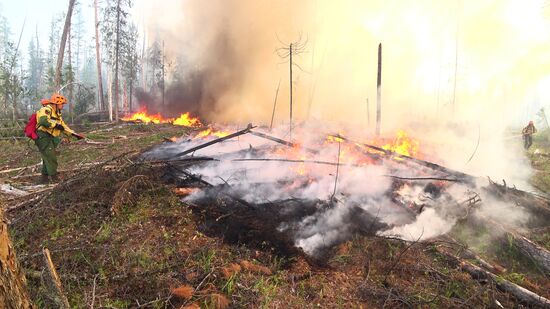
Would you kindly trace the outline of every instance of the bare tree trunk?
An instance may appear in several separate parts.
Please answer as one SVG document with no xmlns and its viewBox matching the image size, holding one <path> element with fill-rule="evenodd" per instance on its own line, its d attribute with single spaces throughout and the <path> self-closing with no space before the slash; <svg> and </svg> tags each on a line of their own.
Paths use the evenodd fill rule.
<svg viewBox="0 0 550 309">
<path fill-rule="evenodd" d="M 38 26 L 36 23 L 35 36 L 37 49 L 36 47 L 36 59 L 40 59 L 40 47 L 38 35 Z M 38 98 L 38 92 L 42 87 L 42 78 L 39 78 L 37 84 L 35 92 L 35 97 Z M 44 76 L 42 75 L 43 71 L 43 66 L 42 63 L 39 67 L 38 76 Z"/>
<path fill-rule="evenodd" d="M 126 113 L 129 108 L 128 107 L 128 101 L 127 88 L 127 84 L 126 80 L 124 80 L 123 87 L 123 109 L 124 113 L 125 111 Z"/>
<path fill-rule="evenodd" d="M 164 54 L 164 41 L 162 41 L 162 46 L 161 59 L 162 77 L 162 104 L 164 107 L 165 103 L 165 73 Z"/>
<path fill-rule="evenodd" d="M 290 88 L 289 93 L 290 91 L 290 115 L 289 134 L 289 140 L 292 141 L 292 128 L 293 108 L 293 89 L 292 70 L 292 65 L 293 67 L 292 58 L 293 51 L 292 49 L 292 45 L 291 43 L 289 47 L 290 53 L 289 51 L 290 61 L 289 73 L 290 75 L 289 79 L 290 81 L 290 85 L 289 83 Z"/>
<path fill-rule="evenodd" d="M 147 71 L 148 67 L 147 66 L 147 62 L 145 57 L 146 43 L 146 33 L 143 37 L 142 49 L 141 56 L 142 79 L 142 87 L 144 90 L 147 89 Z"/>
<path fill-rule="evenodd" d="M 376 129 L 376 136 L 380 136 L 381 124 L 381 80 L 382 58 L 382 46 L 380 42 L 378 49 L 378 62 L 377 83 L 377 100 Z"/>
<path fill-rule="evenodd" d="M 109 121 L 113 122 L 113 101 L 112 84 L 112 80 L 111 82 L 112 76 L 111 78 L 112 74 L 110 67 L 108 67 L 107 79 L 108 89 L 108 105 L 109 117 Z"/>
<path fill-rule="evenodd" d="M 114 79 L 115 87 L 115 120 L 118 121 L 119 103 L 119 62 L 120 40 L 120 0 L 117 0 L 117 15 L 116 36 L 115 59 L 115 81 Z"/>
<path fill-rule="evenodd" d="M 132 90 L 133 86 L 133 81 L 134 80 L 130 79 L 129 84 L 129 112 L 131 113 L 133 109 L 132 102 L 133 88 Z"/>
<path fill-rule="evenodd" d="M 32 308 L 33 306 L 29 298 L 26 286 L 26 280 L 16 258 L 15 252 L 8 235 L 7 224 L 4 218 L 2 207 L 0 207 L 0 308 L 13 309 Z"/>
<path fill-rule="evenodd" d="M 74 77 L 72 65 L 71 48 L 71 29 L 69 28 L 67 41 L 68 39 L 68 67 L 70 71 L 69 71 L 71 75 L 71 81 L 67 80 L 67 82 L 72 82 L 74 81 Z M 69 108 L 69 112 L 71 120 L 71 124 L 74 124 L 74 118 L 73 114 L 74 109 L 73 94 L 73 85 L 69 85 L 68 88 L 69 95 L 68 96 Z"/>
<path fill-rule="evenodd" d="M 15 121 L 17 117 L 17 102 L 15 94 L 16 89 L 15 91 L 16 77 L 14 73 L 13 76 L 13 82 L 8 86 L 11 88 L 12 94 L 12 120 L 14 120 Z M 9 78 L 11 78 L 10 76 Z"/>
<path fill-rule="evenodd" d="M 61 38 L 60 47 L 58 53 L 57 63 L 55 76 L 55 80 L 56 88 L 59 89 L 61 82 L 61 72 L 63 63 L 63 59 L 65 50 L 65 46 L 67 39 L 67 37 L 71 23 L 71 18 L 75 2 L 75 0 L 69 0 L 69 6 L 65 21 L 63 33 Z"/>
<path fill-rule="evenodd" d="M 105 104 L 103 94 L 102 72 L 101 63 L 101 59 L 99 39 L 99 29 L 98 31 L 99 26 L 98 15 L 97 0 L 94 0 L 94 4 L 95 26 L 95 32 L 96 54 L 96 59 L 98 79 L 98 98 L 99 110 L 105 110 Z"/>
</svg>

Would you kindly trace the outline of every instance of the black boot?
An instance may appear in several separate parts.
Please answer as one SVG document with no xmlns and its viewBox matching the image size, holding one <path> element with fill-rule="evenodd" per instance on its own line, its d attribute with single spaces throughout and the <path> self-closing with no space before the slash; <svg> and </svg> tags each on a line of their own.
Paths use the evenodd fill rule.
<svg viewBox="0 0 550 309">
<path fill-rule="evenodd" d="M 48 184 L 49 184 L 50 180 L 49 181 L 49 176 L 47 175 L 41 175 L 39 179 L 38 180 L 38 184 L 43 184 L 41 185 Z"/>
</svg>

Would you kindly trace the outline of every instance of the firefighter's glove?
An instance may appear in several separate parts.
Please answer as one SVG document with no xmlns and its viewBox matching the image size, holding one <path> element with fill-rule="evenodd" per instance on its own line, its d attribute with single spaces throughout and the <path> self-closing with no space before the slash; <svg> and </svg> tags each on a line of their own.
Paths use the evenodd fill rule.
<svg viewBox="0 0 550 309">
<path fill-rule="evenodd" d="M 63 131 L 64 131 L 64 127 L 60 124 L 56 124 L 55 126 L 55 130 L 56 129 Z"/>
</svg>

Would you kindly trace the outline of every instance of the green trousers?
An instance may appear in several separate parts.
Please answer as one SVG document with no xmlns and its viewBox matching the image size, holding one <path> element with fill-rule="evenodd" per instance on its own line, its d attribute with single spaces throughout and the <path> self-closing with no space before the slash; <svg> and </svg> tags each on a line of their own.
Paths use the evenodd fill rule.
<svg viewBox="0 0 550 309">
<path fill-rule="evenodd" d="M 42 158 L 42 175 L 55 176 L 57 173 L 58 162 L 57 161 L 56 148 L 59 144 L 61 140 L 59 137 L 55 137 L 49 134 L 44 132 L 38 131 L 38 139 L 34 140 L 37 146 Z"/>
</svg>

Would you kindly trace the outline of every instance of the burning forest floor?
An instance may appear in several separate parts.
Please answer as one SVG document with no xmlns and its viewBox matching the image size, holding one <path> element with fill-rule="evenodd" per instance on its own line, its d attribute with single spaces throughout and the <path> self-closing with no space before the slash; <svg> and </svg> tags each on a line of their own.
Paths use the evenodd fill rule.
<svg viewBox="0 0 550 309">
<path fill-rule="evenodd" d="M 208 166 L 236 158 L 258 159 L 257 152 L 263 149 L 243 141 L 238 149 L 179 156 L 177 161 L 153 154 L 159 149 L 179 149 L 180 152 L 203 142 L 190 140 L 197 130 L 168 125 L 125 124 L 89 129 L 87 136 L 96 142 L 78 142 L 62 145 L 60 157 L 62 181 L 55 186 L 33 186 L 39 156 L 33 145 L 22 142 L 2 141 L 5 151 L 0 157 L 4 187 L 12 190 L 11 194 L 3 193 L 2 206 L 10 222 L 10 231 L 20 262 L 25 270 L 32 298 L 39 307 L 55 307 L 44 273 L 45 266 L 41 248 L 49 248 L 71 306 L 78 308 L 192 308 L 261 307 L 272 308 L 449 307 L 536 307 L 537 301 L 531 294 L 515 294 L 512 289 L 520 286 L 542 297 L 550 298 L 550 271 L 534 255 L 550 251 L 550 227 L 548 223 L 548 199 L 492 183 L 481 194 L 514 200 L 517 205 L 535 204 L 536 217 L 526 229 L 508 229 L 505 223 L 474 215 L 475 208 L 456 215 L 456 222 L 448 233 L 426 240 L 414 237 L 409 242 L 379 232 L 398 224 L 380 221 L 381 214 L 368 208 L 356 207 L 349 197 L 341 194 L 315 199 L 293 193 L 290 198 L 283 195 L 262 202 L 250 197 L 245 189 L 277 195 L 266 188 L 267 184 L 254 181 L 242 187 L 235 184 L 253 177 L 254 170 L 242 175 L 237 167 L 229 177 Z M 333 225 L 335 236 L 310 246 L 316 224 Z M 418 209 L 407 209 L 408 205 L 398 208 L 400 224 L 411 223 L 418 215 Z M 282 179 L 274 189 L 308 187 L 309 181 L 292 183 Z M 391 188 L 401 187 L 410 180 L 393 178 L 387 181 Z M 187 148 L 175 147 L 172 136 L 179 136 Z M 343 208 L 344 203 L 350 205 L 344 213 L 333 214 L 334 209 Z M 422 180 L 423 191 L 437 190 Z M 532 151 L 529 158 L 539 160 L 546 159 Z M 341 225 L 322 218 L 336 218 L 347 224 Z M 536 140 L 534 148 L 550 150 Z M 543 182 L 537 187 L 544 192 L 550 192 Z M 303 158 L 293 158 L 300 169 Z M 401 196 L 389 196 L 395 205 Z M 318 160 L 323 164 L 333 167 L 328 160 Z M 258 174 L 268 173 L 265 166 Z M 15 196 L 14 190 L 25 192 Z"/>
</svg>

